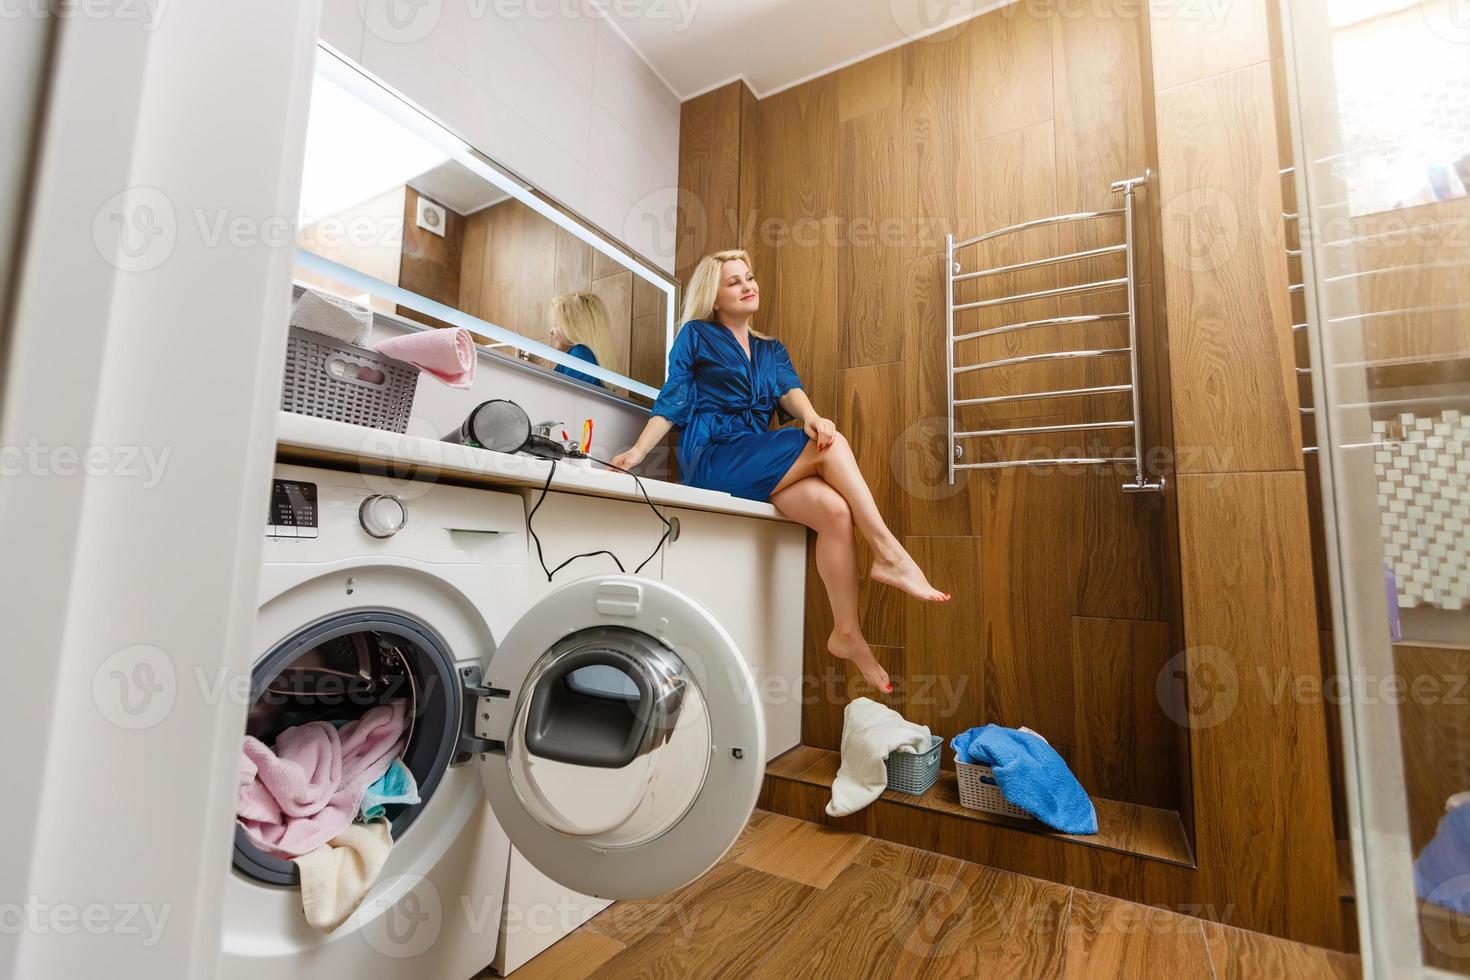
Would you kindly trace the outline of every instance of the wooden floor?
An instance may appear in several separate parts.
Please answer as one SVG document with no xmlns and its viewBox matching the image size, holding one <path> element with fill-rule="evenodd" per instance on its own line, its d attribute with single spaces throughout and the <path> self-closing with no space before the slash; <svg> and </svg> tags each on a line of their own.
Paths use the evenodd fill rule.
<svg viewBox="0 0 1470 980">
<path fill-rule="evenodd" d="M 615 904 L 514 973 L 515 979 L 602 977 L 904 977 L 1107 978 L 1157 975 L 1184 980 L 1351 978 L 1359 976 L 1358 958 L 1257 934 L 758 810 L 723 861 L 685 889 L 657 899 Z"/>
</svg>

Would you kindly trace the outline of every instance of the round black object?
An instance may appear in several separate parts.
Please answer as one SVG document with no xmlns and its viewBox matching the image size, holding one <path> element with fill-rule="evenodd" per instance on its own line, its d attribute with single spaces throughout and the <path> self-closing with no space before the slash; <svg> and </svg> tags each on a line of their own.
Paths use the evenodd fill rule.
<svg viewBox="0 0 1470 980">
<path fill-rule="evenodd" d="M 444 441 L 462 444 L 504 453 L 514 453 L 522 449 L 531 438 L 531 421 L 525 410 L 512 400 L 495 399 L 481 403 L 467 417 L 458 429 L 444 437 Z"/>
<path fill-rule="evenodd" d="M 411 735 L 401 759 L 416 779 L 421 803 L 388 807 L 393 839 L 398 841 L 427 804 L 452 759 L 459 735 L 462 695 L 451 652 L 441 638 L 428 627 L 400 613 L 385 611 L 358 611 L 331 616 L 300 629 L 266 653 L 253 669 L 247 733 L 269 742 L 286 727 L 314 720 L 338 720 L 359 717 L 376 705 L 411 696 Z M 287 886 L 300 884 L 295 864 L 257 848 L 236 824 L 233 864 L 238 872 L 260 883 Z M 358 663 L 361 651 L 367 650 L 371 682 L 334 668 Z M 326 693 L 307 679 L 314 676 L 339 681 Z"/>
</svg>

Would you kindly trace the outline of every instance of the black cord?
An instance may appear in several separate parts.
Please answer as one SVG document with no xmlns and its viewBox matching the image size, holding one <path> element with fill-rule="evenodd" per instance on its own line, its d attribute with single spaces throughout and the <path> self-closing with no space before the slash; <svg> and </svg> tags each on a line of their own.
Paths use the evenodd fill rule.
<svg viewBox="0 0 1470 980">
<path fill-rule="evenodd" d="M 607 555 L 613 560 L 620 572 L 626 574 L 626 569 L 616 555 L 609 550 L 604 549 L 573 555 L 552 569 L 548 569 L 544 557 L 542 545 L 533 527 L 534 516 L 549 492 L 558 462 L 556 458 L 550 458 L 551 466 L 538 498 L 527 517 L 527 528 L 536 546 L 538 560 L 549 582 L 553 580 L 555 574 L 578 559 L 600 555 Z M 658 554 L 672 533 L 672 524 L 653 503 L 640 477 L 607 461 L 596 459 L 590 455 L 578 454 L 576 458 L 586 458 L 633 477 L 638 488 L 650 508 L 663 524 L 665 529 L 654 549 L 635 569 L 633 574 L 637 574 Z"/>
</svg>

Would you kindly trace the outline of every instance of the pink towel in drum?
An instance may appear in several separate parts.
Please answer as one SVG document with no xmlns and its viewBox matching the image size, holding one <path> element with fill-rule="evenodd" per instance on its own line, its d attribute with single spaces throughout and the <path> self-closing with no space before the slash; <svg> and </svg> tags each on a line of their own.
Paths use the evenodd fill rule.
<svg viewBox="0 0 1470 980">
<path fill-rule="evenodd" d="M 474 343 L 468 331 L 462 328 L 440 328 L 414 332 L 382 341 L 372 347 L 375 351 L 412 364 L 451 387 L 469 388 L 476 376 L 477 357 Z"/>
<path fill-rule="evenodd" d="M 370 709 L 364 716 L 337 729 L 326 721 L 312 722 L 287 729 L 279 735 L 273 748 L 248 735 L 242 747 L 236 815 L 247 836 L 261 849 L 284 858 L 295 858 L 326 844 L 352 823 L 366 790 L 385 773 L 399 755 L 406 724 L 406 702 L 401 700 Z"/>
</svg>

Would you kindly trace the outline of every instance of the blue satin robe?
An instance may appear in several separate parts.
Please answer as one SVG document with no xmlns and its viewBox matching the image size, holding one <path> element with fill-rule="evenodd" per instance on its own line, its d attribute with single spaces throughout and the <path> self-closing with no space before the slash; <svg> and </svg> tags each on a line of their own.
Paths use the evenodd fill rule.
<svg viewBox="0 0 1470 980">
<path fill-rule="evenodd" d="M 679 431 L 678 454 L 681 479 L 685 484 L 729 493 L 735 496 L 765 501 L 808 443 L 806 432 L 795 428 L 769 429 L 783 394 L 802 385 L 782 342 L 750 336 L 751 352 L 749 359 L 733 332 L 720 324 L 696 320 L 685 323 L 678 333 L 669 357 L 668 373 L 651 413 L 668 419 Z"/>
<path fill-rule="evenodd" d="M 562 374 L 583 382 L 600 387 L 606 387 L 601 380 L 563 365 L 557 365 L 554 369 L 556 373 Z M 590 347 L 582 344 L 575 344 L 567 351 L 569 355 L 591 363 L 597 366 L 598 362 L 596 355 Z"/>
</svg>

